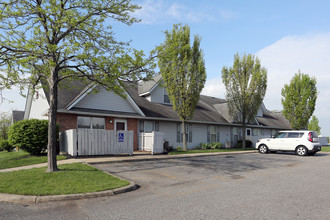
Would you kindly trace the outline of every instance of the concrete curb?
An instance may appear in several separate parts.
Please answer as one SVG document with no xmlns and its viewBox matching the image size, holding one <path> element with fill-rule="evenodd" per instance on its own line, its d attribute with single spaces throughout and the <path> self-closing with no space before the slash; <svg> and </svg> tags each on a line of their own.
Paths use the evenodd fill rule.
<svg viewBox="0 0 330 220">
<path fill-rule="evenodd" d="M 94 198 L 101 197 L 118 195 L 119 194 L 128 192 L 138 189 L 137 185 L 133 182 L 129 180 L 130 184 L 128 186 L 122 187 L 117 189 L 98 192 L 87 193 L 81 194 L 57 195 L 49 196 L 30 196 L 26 195 L 6 194 L 0 193 L 0 202 L 6 202 L 24 204 L 35 204 L 51 202 L 65 201 Z M 125 162 L 148 161 L 163 160 L 184 158 L 201 157 L 221 155 L 243 154 L 252 153 L 257 153 L 257 151 L 252 150 L 250 151 L 224 152 L 208 153 L 191 154 L 165 155 L 154 155 L 151 157 L 145 157 L 124 159 L 109 160 L 93 161 L 87 161 L 83 159 L 79 159 L 72 162 L 85 163 L 91 165 L 95 164 L 116 163 Z M 104 171 L 104 172 L 117 178 L 122 179 L 122 178 Z M 25 167 L 28 169 L 32 169 L 34 167 Z M 64 160 L 62 163 L 66 163 Z M 39 165 L 36 166 L 39 167 Z"/>
<path fill-rule="evenodd" d="M 50 196 L 30 196 L 26 195 L 6 194 L 0 193 L 0 202 L 18 203 L 21 204 L 36 204 L 52 202 L 65 201 L 75 200 L 86 199 L 102 197 L 118 195 L 119 194 L 128 192 L 138 189 L 137 185 L 133 182 L 129 180 L 130 184 L 129 185 L 119 188 L 113 190 L 109 190 L 98 192 L 87 193 L 81 194 L 56 195 Z M 115 176 L 116 177 L 122 179 L 122 178 Z"/>
</svg>

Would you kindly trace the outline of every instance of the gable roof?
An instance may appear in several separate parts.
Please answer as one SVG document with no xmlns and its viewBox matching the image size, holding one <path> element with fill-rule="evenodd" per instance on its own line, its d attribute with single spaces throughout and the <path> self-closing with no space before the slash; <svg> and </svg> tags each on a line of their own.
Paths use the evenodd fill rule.
<svg viewBox="0 0 330 220">
<path fill-rule="evenodd" d="M 154 88 L 158 85 L 158 83 L 162 78 L 160 74 L 155 76 L 149 81 L 143 81 L 138 83 L 138 94 L 141 96 L 146 95 L 151 93 Z"/>
<path fill-rule="evenodd" d="M 112 111 L 95 109 L 91 106 L 90 108 L 77 108 L 72 104 L 74 103 L 91 89 L 91 84 L 84 83 L 79 80 L 72 80 L 63 82 L 62 86 L 58 89 L 58 110 L 62 110 L 76 112 L 81 112 L 101 114 L 118 115 L 131 117 L 135 117 L 159 120 L 164 120 L 179 121 L 179 118 L 174 110 L 173 111 L 172 105 L 165 103 L 157 103 L 148 101 L 144 96 L 150 94 L 154 88 L 158 86 L 162 76 L 160 75 L 154 77 L 152 81 L 145 82 L 141 82 L 137 84 L 129 83 L 125 83 L 127 94 L 127 98 L 131 99 L 135 106 L 139 110 L 139 114 Z M 200 99 L 195 109 L 193 118 L 189 121 L 204 123 L 225 124 L 232 124 L 233 121 L 229 113 L 227 101 L 224 99 L 217 98 L 204 95 L 200 95 Z M 264 109 L 264 113 L 263 117 L 256 117 L 257 122 L 262 126 L 281 129 L 290 129 L 291 127 L 287 120 L 283 116 L 281 113 L 275 113 Z M 45 91 L 48 103 L 49 101 L 49 92 Z M 70 106 L 73 109 L 66 109 Z"/>
</svg>

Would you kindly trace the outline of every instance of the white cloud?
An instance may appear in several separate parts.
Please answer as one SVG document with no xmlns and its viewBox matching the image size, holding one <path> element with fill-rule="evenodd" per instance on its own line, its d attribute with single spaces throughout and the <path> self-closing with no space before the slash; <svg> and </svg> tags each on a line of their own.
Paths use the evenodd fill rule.
<svg viewBox="0 0 330 220">
<path fill-rule="evenodd" d="M 303 73 L 316 77 L 319 94 L 314 115 L 319 118 L 322 133 L 326 135 L 330 135 L 330 128 L 327 128 L 330 121 L 329 108 L 330 110 L 330 103 L 328 97 L 330 97 L 330 89 L 329 85 L 330 81 L 330 76 L 329 72 L 330 68 L 330 33 L 322 33 L 324 34 L 319 34 L 299 36 L 289 36 L 283 38 L 271 45 L 257 52 L 257 56 L 261 59 L 261 64 L 268 69 L 268 87 L 266 96 L 264 101 L 267 108 L 273 110 L 282 110 L 281 97 L 281 90 L 285 84 L 288 84 L 294 75 L 299 70 Z"/>
<path fill-rule="evenodd" d="M 192 4 L 186 5 L 179 3 L 160 0 L 144 0 L 140 5 L 142 8 L 136 11 L 133 16 L 141 19 L 143 24 L 157 24 L 185 22 L 195 22 L 193 23 L 203 22 L 226 21 L 237 17 L 237 14 L 233 11 L 229 10 L 212 8 L 206 7 L 202 8 Z"/>
<path fill-rule="evenodd" d="M 207 80 L 201 94 L 224 99 L 225 97 L 225 87 L 222 81 L 221 77 L 216 77 L 218 78 L 215 78 Z"/>
<path fill-rule="evenodd" d="M 323 135 L 330 135 L 330 127 L 327 125 L 330 124 L 330 116 L 329 111 L 330 107 L 330 103 L 329 99 L 330 95 L 330 33 L 322 33 L 324 34 L 319 34 L 299 36 L 289 36 L 283 38 L 271 45 L 261 50 L 256 53 L 261 62 L 262 66 L 266 67 L 268 71 L 268 86 L 266 95 L 264 101 L 266 107 L 270 110 L 282 110 L 283 108 L 281 102 L 281 90 L 285 84 L 288 84 L 294 75 L 299 70 L 303 73 L 307 74 L 316 78 L 318 91 L 319 93 L 314 114 L 320 120 L 321 131 Z M 202 94 L 223 98 L 225 97 L 225 89 L 220 76 L 219 78 L 209 79 L 206 84 Z"/>
</svg>

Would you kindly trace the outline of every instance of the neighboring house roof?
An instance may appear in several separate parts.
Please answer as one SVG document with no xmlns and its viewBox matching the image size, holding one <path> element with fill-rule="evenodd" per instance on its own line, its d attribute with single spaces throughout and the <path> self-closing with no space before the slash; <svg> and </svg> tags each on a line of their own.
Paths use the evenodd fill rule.
<svg viewBox="0 0 330 220">
<path fill-rule="evenodd" d="M 12 112 L 12 123 L 23 120 L 24 118 L 24 113 L 26 112 L 22 111 L 14 110 Z"/>
<path fill-rule="evenodd" d="M 151 102 L 146 99 L 143 95 L 149 95 L 154 88 L 158 86 L 162 76 L 160 75 L 154 77 L 152 81 L 145 82 L 141 82 L 137 84 L 129 83 L 125 83 L 128 99 L 131 99 L 139 110 L 134 113 L 113 111 L 97 109 L 93 109 L 93 105 L 88 108 L 77 108 L 74 103 L 81 97 L 87 94 L 91 88 L 91 84 L 88 85 L 78 80 L 74 81 L 73 80 L 64 82 L 58 91 L 58 110 L 62 112 L 72 112 L 93 114 L 100 115 L 104 114 L 109 115 L 115 115 L 133 117 L 160 120 L 164 120 L 179 121 L 179 118 L 173 109 L 171 104 Z M 194 112 L 194 115 L 191 121 L 203 123 L 228 124 L 233 124 L 233 120 L 229 113 L 228 105 L 226 100 L 218 98 L 202 95 L 200 95 L 200 99 Z M 264 113 L 263 117 L 256 117 L 257 122 L 262 126 L 281 129 L 289 129 L 291 128 L 287 120 L 279 113 L 274 113 L 264 109 Z M 48 103 L 49 101 L 49 92 L 45 88 L 45 92 Z"/>
<path fill-rule="evenodd" d="M 162 79 L 161 75 L 158 75 L 154 76 L 151 80 L 147 81 L 143 81 L 138 83 L 138 94 L 141 95 L 150 94 L 152 90 L 156 87 L 159 81 L 160 80 Z"/>
</svg>

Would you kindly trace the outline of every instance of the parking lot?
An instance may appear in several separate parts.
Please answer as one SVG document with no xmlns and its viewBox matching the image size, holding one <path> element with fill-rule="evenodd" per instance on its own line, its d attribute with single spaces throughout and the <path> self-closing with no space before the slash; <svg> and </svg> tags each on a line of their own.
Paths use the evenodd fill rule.
<svg viewBox="0 0 330 220">
<path fill-rule="evenodd" d="M 1 211 L 0 218 L 11 217 L 10 213 L 15 213 L 15 217 L 23 217 L 27 219 L 41 219 L 45 218 L 58 219 L 64 218 L 77 219 L 330 219 L 330 195 L 329 191 L 330 179 L 330 154 L 324 153 L 319 153 L 315 156 L 301 157 L 291 153 L 262 154 L 256 153 L 244 154 L 223 155 L 152 161 L 146 161 L 123 163 L 100 164 L 96 166 L 113 174 L 133 181 L 140 186 L 138 190 L 116 196 L 85 200 L 26 206 L 9 204 L 0 204 Z"/>
</svg>

